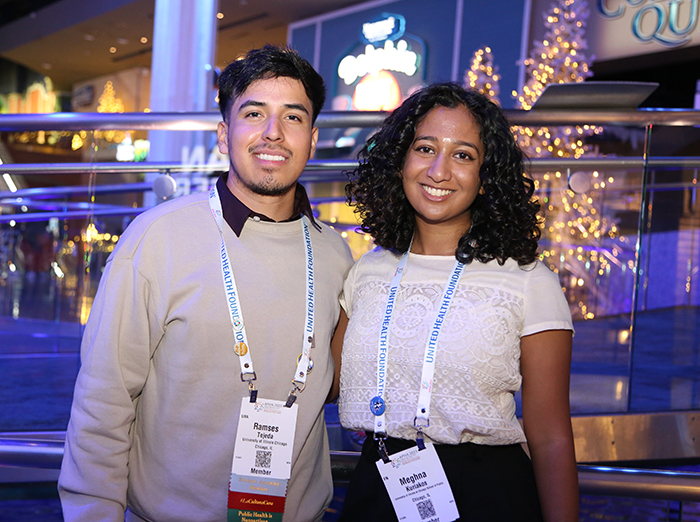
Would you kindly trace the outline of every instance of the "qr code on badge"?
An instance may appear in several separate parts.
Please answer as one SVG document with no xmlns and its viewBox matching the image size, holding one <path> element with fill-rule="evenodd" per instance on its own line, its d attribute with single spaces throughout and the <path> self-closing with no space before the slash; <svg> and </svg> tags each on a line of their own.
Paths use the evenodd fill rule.
<svg viewBox="0 0 700 522">
<path fill-rule="evenodd" d="M 420 518 L 422 520 L 428 519 L 428 518 L 436 516 L 436 512 L 433 505 L 432 501 L 430 499 L 416 503 L 417 508 L 419 512 Z"/>
<path fill-rule="evenodd" d="M 270 451 L 256 450 L 255 463 L 254 467 L 261 468 L 265 468 L 269 469 L 271 466 L 271 460 L 272 452 Z"/>
</svg>

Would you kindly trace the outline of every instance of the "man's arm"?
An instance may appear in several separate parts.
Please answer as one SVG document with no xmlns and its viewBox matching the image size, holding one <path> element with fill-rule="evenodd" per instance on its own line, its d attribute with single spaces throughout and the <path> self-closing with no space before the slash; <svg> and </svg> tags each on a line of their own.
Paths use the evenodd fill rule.
<svg viewBox="0 0 700 522">
<path fill-rule="evenodd" d="M 97 294 L 84 335 L 81 350 L 81 367 L 76 384 L 59 483 L 59 489 L 65 521 L 77 520 L 123 521 L 126 504 L 129 452 L 131 445 L 130 431 L 135 417 L 134 401 L 143 387 L 148 373 L 152 330 L 149 314 L 150 289 L 144 279 L 133 266 L 130 260 L 116 259 L 108 263 Z"/>
<path fill-rule="evenodd" d="M 341 306 L 339 320 L 331 342 L 331 348 L 334 364 L 334 375 L 333 382 L 326 401 L 328 403 L 336 399 L 339 393 L 341 364 L 341 357 L 344 337 L 348 322 L 348 318 Z"/>
<path fill-rule="evenodd" d="M 521 372 L 523 377 L 522 394 L 524 427 L 533 464 L 539 497 L 545 522 L 574 522 L 578 520 L 578 477 L 574 451 L 574 444 L 570 417 L 569 390 L 572 338 L 572 332 L 567 330 L 550 330 L 523 337 L 521 341 Z"/>
</svg>

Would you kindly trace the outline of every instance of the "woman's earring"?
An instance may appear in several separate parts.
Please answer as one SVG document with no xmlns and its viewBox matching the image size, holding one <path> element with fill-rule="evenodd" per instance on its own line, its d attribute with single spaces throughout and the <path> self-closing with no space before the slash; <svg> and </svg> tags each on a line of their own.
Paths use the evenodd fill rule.
<svg viewBox="0 0 700 522">
<path fill-rule="evenodd" d="M 472 238 L 469 242 L 468 244 L 473 248 L 477 248 L 477 244 L 476 239 Z M 473 227 L 473 223 L 471 223 L 470 226 L 469 231 L 468 229 L 467 235 L 470 235 L 472 231 Z"/>
</svg>

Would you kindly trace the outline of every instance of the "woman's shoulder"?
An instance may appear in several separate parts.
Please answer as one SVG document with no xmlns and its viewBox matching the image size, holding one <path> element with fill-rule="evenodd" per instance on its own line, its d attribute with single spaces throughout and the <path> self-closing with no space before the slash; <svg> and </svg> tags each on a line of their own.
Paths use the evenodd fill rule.
<svg viewBox="0 0 700 522">
<path fill-rule="evenodd" d="M 516 260 L 509 258 L 504 264 L 500 264 L 497 259 L 484 263 L 475 261 L 471 264 L 466 273 L 472 275 L 468 279 L 490 284 L 507 287 L 515 291 L 524 291 L 528 289 L 540 287 L 549 288 L 559 287 L 559 278 L 545 263 L 538 259 L 528 265 L 520 265 Z"/>
<path fill-rule="evenodd" d="M 508 258 L 502 265 L 499 261 L 495 259 L 485 263 L 475 262 L 475 266 L 480 266 L 487 270 L 494 270 L 506 272 L 521 273 L 532 274 L 541 276 L 545 274 L 550 274 L 554 275 L 550 268 L 538 258 L 530 264 L 520 265 L 516 259 Z"/>
<path fill-rule="evenodd" d="M 378 246 L 364 253 L 357 262 L 358 265 L 371 266 L 390 264 L 396 264 L 399 260 L 399 256 L 384 248 Z"/>
<path fill-rule="evenodd" d="M 357 279 L 367 277 L 379 277 L 383 278 L 386 272 L 395 268 L 400 258 L 391 252 L 380 247 L 376 247 L 362 255 L 356 262 L 351 269 L 349 278 Z"/>
</svg>

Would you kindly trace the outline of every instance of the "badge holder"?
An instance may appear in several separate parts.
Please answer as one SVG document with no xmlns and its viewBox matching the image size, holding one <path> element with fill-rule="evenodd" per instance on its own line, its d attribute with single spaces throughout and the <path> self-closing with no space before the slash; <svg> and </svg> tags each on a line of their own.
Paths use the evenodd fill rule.
<svg viewBox="0 0 700 522">
<path fill-rule="evenodd" d="M 384 394 L 386 390 L 389 329 L 395 308 L 395 300 L 411 247 L 403 254 L 392 280 L 378 343 L 377 370 L 377 395 L 370 400 L 369 407 L 375 418 L 375 438 L 381 460 L 375 462 L 399 522 L 422 519 L 452 521 L 459 518 L 455 500 L 445 473 L 433 444 L 425 444 L 424 431 L 429 427 L 430 403 L 433 386 L 437 344 L 443 323 L 465 265 L 456 261 L 446 287 L 426 344 L 420 390 L 414 423 L 417 447 L 412 447 L 389 456 L 386 449 L 385 442 L 387 436 Z"/>
<path fill-rule="evenodd" d="M 455 500 L 442 466 L 433 444 L 425 444 L 425 450 L 420 450 L 415 446 L 394 454 L 388 464 L 378 460 L 376 464 L 384 486 L 389 496 L 398 520 L 404 522 L 415 520 L 428 520 L 453 521 L 459 518 Z"/>
<path fill-rule="evenodd" d="M 228 500 L 227 522 L 282 522 L 291 470 L 298 406 L 287 407 L 286 403 L 262 397 L 254 403 L 242 396 L 240 412 L 229 485 Z"/>
<path fill-rule="evenodd" d="M 304 390 L 307 376 L 313 365 L 309 355 L 314 341 L 314 290 L 313 251 L 308 218 L 302 214 L 302 227 L 306 256 L 306 271 L 307 277 L 305 334 L 302 353 L 299 357 L 292 388 L 286 402 L 262 398 L 258 401 L 258 394 L 254 382 L 256 378 L 239 300 L 239 296 L 223 233 L 224 224 L 223 213 L 216 185 L 209 192 L 210 208 L 221 237 L 220 257 L 222 278 L 235 343 L 232 351 L 238 356 L 241 369 L 241 380 L 248 384 L 249 398 L 242 397 L 229 484 L 227 522 L 282 522 L 288 483 L 290 479 L 298 409 L 295 403 L 298 394 Z"/>
</svg>

